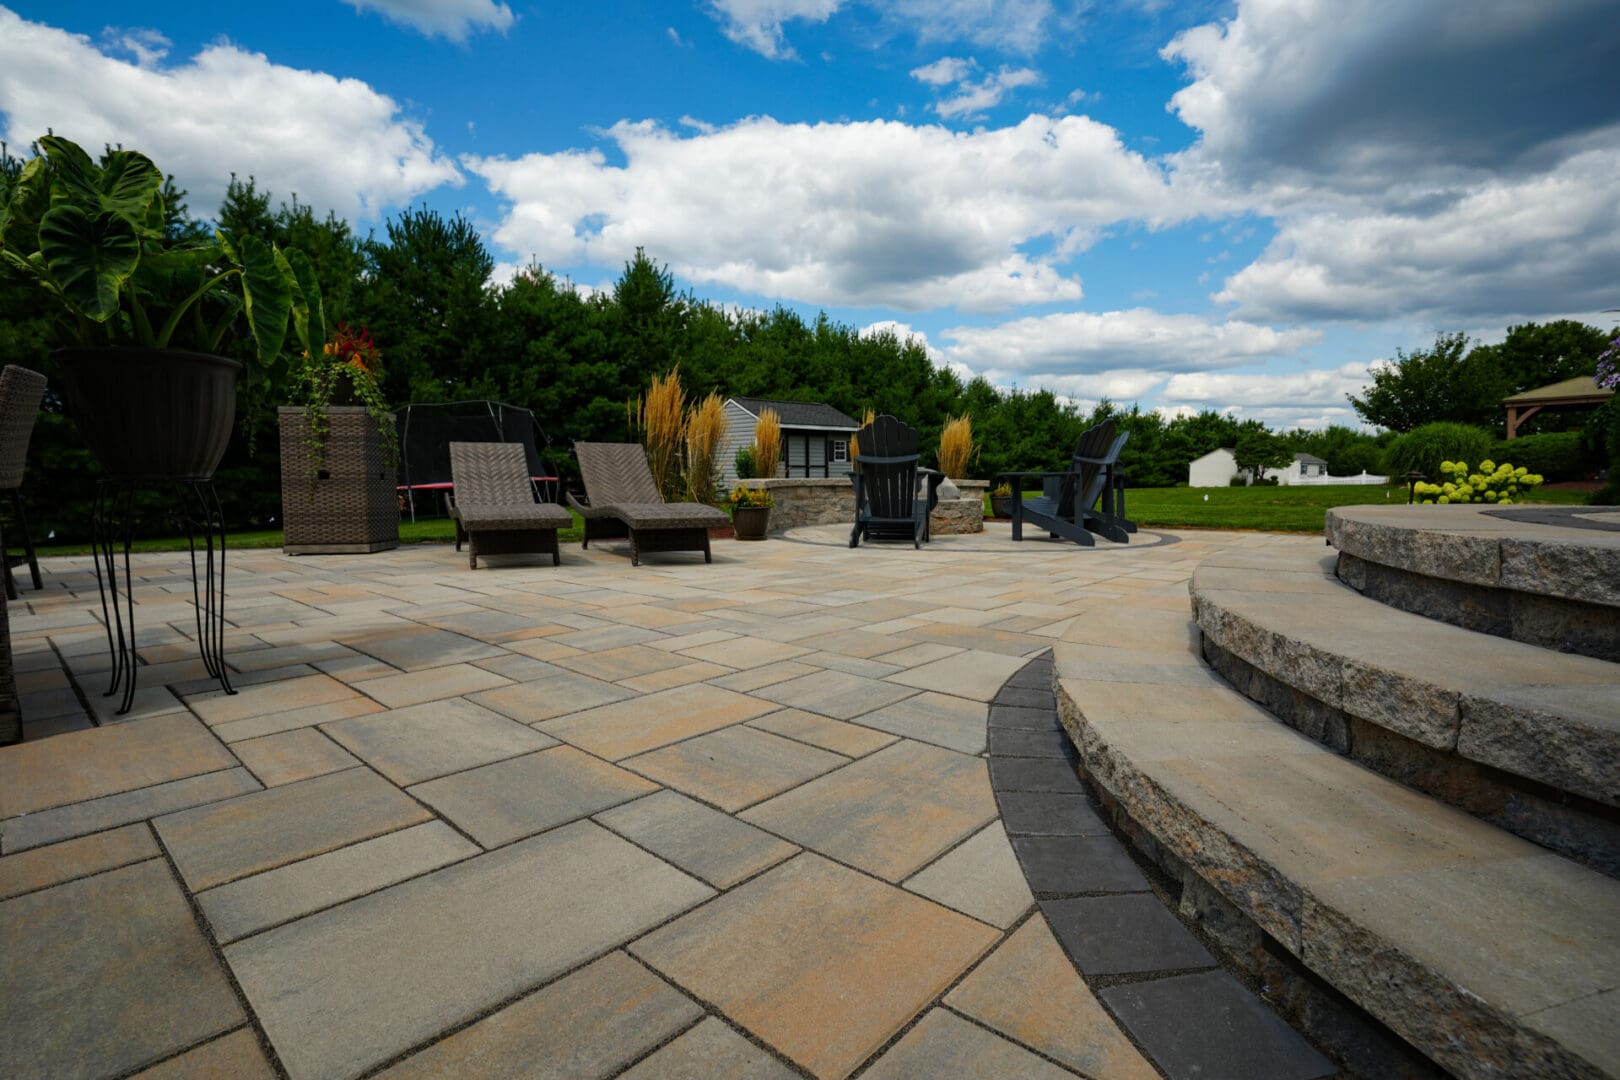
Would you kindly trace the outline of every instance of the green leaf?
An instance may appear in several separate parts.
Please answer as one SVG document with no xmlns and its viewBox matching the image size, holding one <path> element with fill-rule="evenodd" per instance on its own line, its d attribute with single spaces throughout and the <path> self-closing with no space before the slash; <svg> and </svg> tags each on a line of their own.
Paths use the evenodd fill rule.
<svg viewBox="0 0 1620 1080">
<path fill-rule="evenodd" d="M 106 163 L 101 170 L 98 196 L 102 209 L 129 214 L 137 218 L 145 218 L 153 204 L 157 203 L 161 212 L 161 201 L 157 196 L 163 185 L 163 174 L 149 158 L 135 151 L 115 150 L 108 153 Z"/>
<path fill-rule="evenodd" d="M 14 183 L 5 207 L 0 207 L 0 246 L 32 246 L 32 239 L 23 235 L 24 230 L 37 230 L 38 222 L 49 208 L 50 194 L 50 177 L 45 159 L 35 157 L 26 164 Z"/>
<path fill-rule="evenodd" d="M 285 252 L 276 251 L 276 257 L 296 286 L 292 310 L 292 316 L 297 334 L 307 353 L 313 357 L 319 356 L 328 336 L 322 293 L 312 260 L 302 250 L 292 249 Z"/>
<path fill-rule="evenodd" d="M 258 348 L 260 363 L 270 363 L 280 351 L 284 342 L 292 300 L 293 283 L 278 263 L 272 247 L 255 237 L 243 236 L 238 243 L 244 297 L 250 328 Z"/>
<path fill-rule="evenodd" d="M 103 212 L 92 217 L 76 205 L 61 202 L 46 213 L 40 224 L 40 252 L 70 307 L 94 321 L 105 322 L 118 311 L 120 292 L 136 268 L 141 254 L 138 234 L 130 221 L 120 214 Z"/>
<path fill-rule="evenodd" d="M 84 150 L 69 140 L 47 134 L 38 141 L 55 169 L 58 184 L 53 185 L 52 196 L 53 204 L 77 201 L 81 204 L 100 203 L 101 185 L 101 170 Z"/>
</svg>

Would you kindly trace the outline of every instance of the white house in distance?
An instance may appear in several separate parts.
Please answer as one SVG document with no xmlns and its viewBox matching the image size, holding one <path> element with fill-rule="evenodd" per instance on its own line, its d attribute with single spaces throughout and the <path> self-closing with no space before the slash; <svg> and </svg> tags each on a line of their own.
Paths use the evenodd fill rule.
<svg viewBox="0 0 1620 1080">
<path fill-rule="evenodd" d="M 1280 485 L 1287 486 L 1321 484 L 1385 484 L 1388 478 L 1364 473 L 1351 477 L 1335 477 L 1328 475 L 1326 460 L 1299 451 L 1290 465 L 1282 469 L 1268 468 L 1262 474 L 1269 479 L 1275 478 Z M 1189 487 L 1228 487 L 1233 478 L 1239 475 L 1233 449 L 1219 448 L 1194 460 L 1189 465 Z"/>
<path fill-rule="evenodd" d="M 753 444 L 756 420 L 764 409 L 774 410 L 779 418 L 783 445 L 777 476 L 839 477 L 850 474 L 849 440 L 861 427 L 858 422 L 828 404 L 735 397 L 725 401 L 726 431 L 718 451 L 722 483 L 728 487 L 736 482 L 735 456 L 738 449 Z"/>
</svg>

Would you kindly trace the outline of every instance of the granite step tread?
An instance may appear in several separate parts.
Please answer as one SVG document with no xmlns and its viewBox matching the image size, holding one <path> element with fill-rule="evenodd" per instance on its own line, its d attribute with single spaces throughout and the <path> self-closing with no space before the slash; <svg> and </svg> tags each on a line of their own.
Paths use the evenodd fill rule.
<svg viewBox="0 0 1620 1080">
<path fill-rule="evenodd" d="M 1484 586 L 1620 607 L 1620 531 L 1589 527 L 1589 520 L 1614 516 L 1603 508 L 1556 508 L 1578 523 L 1561 527 L 1547 522 L 1553 516 L 1530 508 L 1512 508 L 1530 517 L 1500 517 L 1501 508 L 1472 504 L 1440 506 L 1380 506 L 1340 507 L 1327 511 L 1326 536 L 1335 548 L 1365 560 L 1427 576 Z"/>
<path fill-rule="evenodd" d="M 1611 806 L 1620 805 L 1620 664 L 1543 648 L 1399 611 L 1362 595 L 1333 577 L 1332 555 L 1281 546 L 1245 554 L 1236 566 L 1218 561 L 1197 568 L 1190 585 L 1196 622 L 1208 640 L 1269 676 L 1329 706 L 1430 747 Z"/>
<path fill-rule="evenodd" d="M 1620 1047 L 1611 1036 L 1620 1021 L 1620 883 L 1376 773 L 1288 727 L 1205 669 L 1201 681 L 1190 678 L 1185 620 L 1164 620 L 1163 679 L 1134 664 L 1127 682 L 1110 677 L 1106 646 L 1060 643 L 1054 648 L 1061 715 L 1091 777 L 1148 834 L 1311 969 L 1443 1067 L 1468 1078 L 1620 1076 Z"/>
</svg>

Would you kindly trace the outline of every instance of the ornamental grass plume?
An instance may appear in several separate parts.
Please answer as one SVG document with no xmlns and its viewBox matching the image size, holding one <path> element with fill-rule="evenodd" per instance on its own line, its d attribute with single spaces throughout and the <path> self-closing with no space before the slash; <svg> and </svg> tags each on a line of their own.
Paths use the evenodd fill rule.
<svg viewBox="0 0 1620 1080">
<path fill-rule="evenodd" d="M 854 467 L 856 457 L 860 454 L 858 434 L 851 437 L 848 448 L 850 462 Z M 864 429 L 871 426 L 875 420 L 875 411 L 868 407 L 865 411 L 860 427 Z"/>
<path fill-rule="evenodd" d="M 973 458 L 975 449 L 972 433 L 970 416 L 965 413 L 962 417 L 948 418 L 941 432 L 938 460 L 940 470 L 949 478 L 961 478 L 965 476 L 969 461 Z"/>
<path fill-rule="evenodd" d="M 688 496 L 694 501 L 707 504 L 717 501 L 718 471 L 717 451 L 727 428 L 723 401 L 717 393 L 712 392 L 688 411 L 686 418 L 685 445 L 685 479 Z"/>
<path fill-rule="evenodd" d="M 755 451 L 755 475 L 759 478 L 774 478 L 780 457 L 781 440 L 782 436 L 779 415 L 775 410 L 767 408 L 761 410 L 756 422 L 754 447 Z"/>
<path fill-rule="evenodd" d="M 686 420 L 684 391 L 681 387 L 678 366 L 663 377 L 655 376 L 639 405 L 636 426 L 641 430 L 650 468 L 661 495 L 666 501 L 681 501 L 684 486 L 681 471 L 681 460 Z"/>
</svg>

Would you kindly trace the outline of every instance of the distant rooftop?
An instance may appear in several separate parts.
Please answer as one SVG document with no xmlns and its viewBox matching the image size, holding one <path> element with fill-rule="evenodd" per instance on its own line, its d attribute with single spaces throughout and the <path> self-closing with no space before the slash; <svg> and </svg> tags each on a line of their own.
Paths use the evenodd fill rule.
<svg viewBox="0 0 1620 1080">
<path fill-rule="evenodd" d="M 811 402 L 787 401 L 741 397 L 730 398 L 746 411 L 757 417 L 763 409 L 769 408 L 777 413 L 781 426 L 788 428 L 840 429 L 854 431 L 860 428 L 859 422 L 829 405 Z"/>
</svg>

